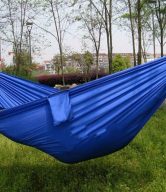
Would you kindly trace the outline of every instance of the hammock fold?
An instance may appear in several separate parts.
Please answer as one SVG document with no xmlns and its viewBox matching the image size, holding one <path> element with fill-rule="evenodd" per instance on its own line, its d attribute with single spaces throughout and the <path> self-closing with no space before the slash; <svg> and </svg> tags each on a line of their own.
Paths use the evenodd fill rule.
<svg viewBox="0 0 166 192">
<path fill-rule="evenodd" d="M 133 139 L 163 102 L 166 97 L 166 56 L 148 63 L 111 75 L 102 78 L 76 87 L 69 90 L 63 91 L 28 81 L 1 73 L 0 74 L 0 133 L 4 135 L 12 140 L 22 144 L 34 147 L 49 154 L 63 162 L 70 163 L 74 163 L 102 156 L 115 152 L 124 147 Z"/>
</svg>

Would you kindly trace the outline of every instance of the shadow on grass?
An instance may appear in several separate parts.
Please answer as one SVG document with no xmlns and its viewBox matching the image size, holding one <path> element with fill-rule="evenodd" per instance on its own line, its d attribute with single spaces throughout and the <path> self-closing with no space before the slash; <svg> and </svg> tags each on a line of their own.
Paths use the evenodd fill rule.
<svg viewBox="0 0 166 192">
<path fill-rule="evenodd" d="M 162 107 L 154 116 L 152 120 L 148 123 L 140 135 L 127 147 L 120 152 L 114 154 L 109 156 L 72 165 L 68 165 L 60 163 L 46 155 L 36 150 L 16 144 L 2 137 L 1 140 L 0 173 L 0 192 L 58 192 L 116 192 L 125 192 L 130 191 L 134 192 L 138 191 L 142 192 L 147 191 L 161 192 L 166 191 L 165 177 L 166 171 L 164 155 L 165 155 L 165 126 L 166 122 L 165 115 L 166 108 Z"/>
<path fill-rule="evenodd" d="M 74 165 L 66 165 L 59 163 L 55 163 L 49 166 L 42 164 L 43 165 L 14 164 L 11 166 L 5 167 L 1 165 L 0 168 L 0 173 L 3 178 L 3 183 L 1 180 L 0 189 L 6 189 L 6 191 L 19 191 L 23 192 L 32 191 L 42 192 L 49 191 L 59 191 L 57 192 L 66 191 L 72 191 L 70 192 L 79 191 L 115 191 L 120 190 L 119 186 L 123 185 L 123 192 L 124 190 L 124 186 L 128 186 L 128 188 L 138 187 L 139 184 L 142 183 L 150 182 L 152 175 L 148 171 L 144 179 L 141 171 L 136 169 L 132 169 L 124 165 L 114 162 L 113 164 L 104 158 L 105 160 L 99 159 L 95 161 L 94 160 Z"/>
</svg>

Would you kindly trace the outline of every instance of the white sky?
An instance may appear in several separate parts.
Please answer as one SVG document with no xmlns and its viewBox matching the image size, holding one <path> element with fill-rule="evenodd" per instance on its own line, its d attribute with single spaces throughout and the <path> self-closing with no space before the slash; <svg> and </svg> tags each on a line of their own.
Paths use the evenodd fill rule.
<svg viewBox="0 0 166 192">
<path fill-rule="evenodd" d="M 125 30 L 120 30 L 118 27 L 114 26 L 113 33 L 113 52 L 116 53 L 132 53 L 132 46 L 130 33 L 123 31 Z M 74 27 L 70 30 L 72 30 L 72 35 L 70 34 L 66 34 L 65 42 L 65 46 L 66 48 L 71 50 L 72 51 L 81 52 L 82 48 L 83 48 L 82 44 L 81 35 L 81 31 L 79 31 L 75 28 Z M 55 38 L 50 37 L 49 39 L 52 43 L 52 46 L 42 51 L 43 55 L 43 59 L 48 59 L 52 58 L 55 53 L 58 53 L 58 49 L 57 44 L 54 39 Z M 107 48 L 106 39 L 103 34 L 100 53 L 107 53 Z M 91 46 L 88 46 L 88 49 L 93 52 L 93 50 L 91 42 L 90 41 L 86 43 Z M 150 53 L 153 53 L 153 48 L 151 45 L 148 49 L 149 54 Z M 160 48 L 158 44 L 157 43 L 156 52 L 159 53 L 160 53 Z M 166 45 L 164 51 L 166 52 Z"/>
<path fill-rule="evenodd" d="M 118 27 L 114 26 L 113 31 L 113 52 L 116 53 L 128 53 L 132 52 L 132 48 L 131 41 L 130 33 L 125 32 L 124 30 L 120 30 Z M 79 52 L 83 49 L 82 43 L 82 39 L 83 33 L 80 29 L 78 31 L 77 25 L 73 25 L 69 30 L 71 34 L 67 33 L 64 40 L 65 44 L 65 49 L 72 51 Z M 42 48 L 40 54 L 42 56 L 36 55 L 32 55 L 35 61 L 41 63 L 45 60 L 51 60 L 54 55 L 58 53 L 58 48 L 57 44 L 55 40 L 51 35 L 47 34 L 45 34 L 46 37 L 49 42 L 51 42 L 51 46 L 46 48 Z M 3 41 L 2 44 L 2 56 L 8 64 L 12 63 L 12 56 L 8 56 L 8 52 L 12 51 L 12 47 L 8 45 L 8 46 L 3 44 Z M 102 39 L 102 44 L 100 52 L 103 53 L 107 53 L 107 50 L 106 39 L 104 36 Z M 91 41 L 87 42 L 89 51 L 93 52 L 93 50 L 90 42 Z M 153 53 L 153 49 L 151 45 L 148 50 L 149 53 Z M 160 48 L 158 45 L 157 48 L 156 52 L 160 54 Z M 34 32 L 35 29 L 32 29 L 32 35 Z M 166 51 L 166 45 L 164 51 L 165 53 Z M 52 26 L 52 33 L 54 29 Z"/>
</svg>

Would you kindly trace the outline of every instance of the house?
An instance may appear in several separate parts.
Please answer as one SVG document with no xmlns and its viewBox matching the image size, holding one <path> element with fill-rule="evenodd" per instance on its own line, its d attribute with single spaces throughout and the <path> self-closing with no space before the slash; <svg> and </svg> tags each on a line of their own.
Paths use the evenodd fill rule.
<svg viewBox="0 0 166 192">
<path fill-rule="evenodd" d="M 45 68 L 43 69 L 50 74 L 55 74 L 55 67 L 52 61 L 53 60 L 46 60 L 48 61 L 43 61 L 45 62 L 41 65 Z"/>
<path fill-rule="evenodd" d="M 78 61 L 74 60 L 72 56 L 70 55 L 66 57 L 65 65 L 64 66 L 64 70 L 66 66 L 67 67 L 72 67 L 81 71 L 82 71 L 82 67 L 80 63 Z M 104 69 L 108 68 L 109 63 L 108 60 L 108 54 L 104 53 L 100 53 L 99 56 L 99 68 L 103 68 Z M 55 74 L 56 72 L 55 67 L 52 61 L 53 60 L 46 60 L 48 61 L 44 61 L 43 65 L 45 70 L 46 71 L 50 74 Z M 134 57 L 132 53 L 113 53 L 113 58 L 117 55 L 121 55 L 123 57 L 128 57 L 130 60 L 132 66 L 134 66 Z M 146 53 L 144 54 L 142 59 L 143 63 L 148 62 L 154 60 L 154 55 L 150 53 Z M 93 54 L 94 61 L 94 65 L 91 67 L 95 69 L 95 66 L 96 56 L 93 52 L 92 56 Z M 159 58 L 160 56 L 160 54 L 156 54 L 156 58 Z M 81 54 L 81 59 L 83 55 Z M 82 62 L 83 64 L 83 60 L 82 58 Z"/>
</svg>

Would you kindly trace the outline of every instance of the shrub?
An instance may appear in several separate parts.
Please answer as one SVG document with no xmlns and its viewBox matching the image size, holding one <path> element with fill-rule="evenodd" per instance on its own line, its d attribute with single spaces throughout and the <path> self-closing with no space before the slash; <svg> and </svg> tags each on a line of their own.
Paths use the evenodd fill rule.
<svg viewBox="0 0 166 192">
<path fill-rule="evenodd" d="M 42 75 L 37 77 L 37 79 L 39 83 L 47 85 L 53 87 L 57 84 L 62 84 L 62 75 L 57 75 L 57 74 L 55 75 Z M 86 78 L 84 74 L 78 73 L 73 73 L 71 74 L 66 74 L 64 75 L 65 79 L 65 84 L 69 84 L 70 85 L 76 83 L 76 84 L 80 84 L 85 83 L 87 78 Z M 90 80 L 95 80 L 96 78 L 96 73 L 92 73 L 88 76 L 90 76 Z M 108 74 L 104 73 L 99 73 L 99 78 L 102 77 L 106 76 Z"/>
<path fill-rule="evenodd" d="M 129 57 L 123 57 L 119 54 L 117 54 L 113 59 L 113 64 L 112 62 L 113 69 L 113 73 L 120 71 L 121 71 L 130 67 L 131 66 L 130 59 Z"/>
</svg>

